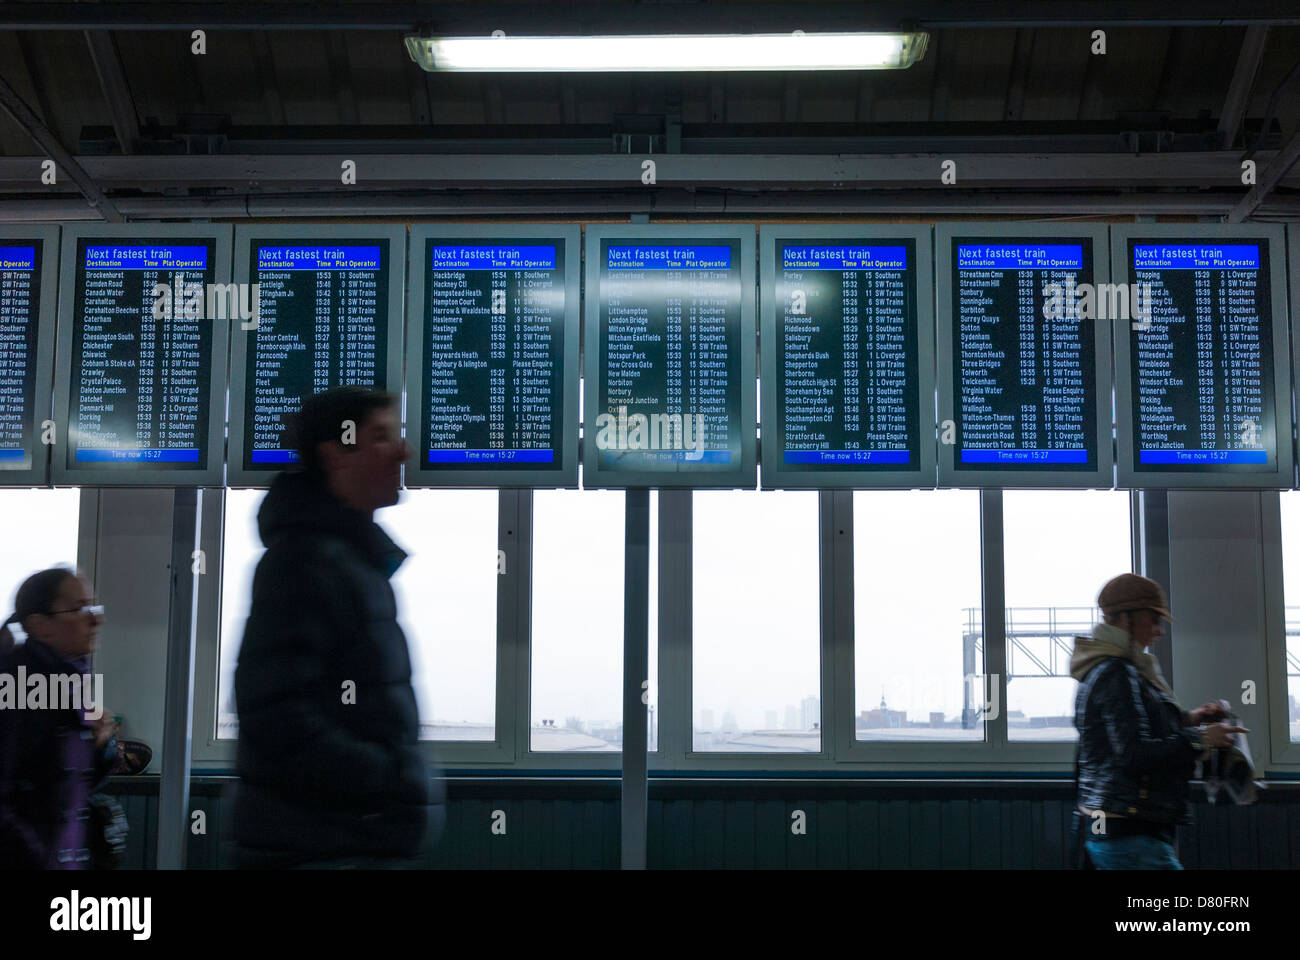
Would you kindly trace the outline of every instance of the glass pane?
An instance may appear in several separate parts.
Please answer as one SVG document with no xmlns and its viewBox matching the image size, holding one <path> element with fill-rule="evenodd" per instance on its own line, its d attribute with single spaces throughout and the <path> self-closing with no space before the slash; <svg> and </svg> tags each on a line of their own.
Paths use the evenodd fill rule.
<svg viewBox="0 0 1300 960">
<path fill-rule="evenodd" d="M 234 675 L 245 625 L 251 605 L 251 592 L 254 570 L 263 550 L 256 522 L 256 514 L 266 493 L 262 490 L 227 490 L 224 517 L 218 685 L 217 739 L 235 739 L 239 731 L 235 702 Z"/>
<path fill-rule="evenodd" d="M 498 492 L 494 490 L 407 490 L 399 504 L 378 514 L 379 523 L 410 554 L 393 578 L 399 618 L 407 638 L 412 661 L 413 685 L 419 703 L 421 740 L 492 741 L 496 738 L 495 718 L 497 583 L 513 558 L 498 554 Z"/>
<path fill-rule="evenodd" d="M 649 538 L 648 639 L 648 690 L 647 699 L 648 715 L 647 748 L 651 753 L 657 750 L 658 715 L 657 704 L 658 680 L 658 569 L 659 563 L 658 540 L 658 500 L 657 491 L 651 491 L 649 507 Z"/>
<path fill-rule="evenodd" d="M 1063 741 L 1078 739 L 1074 724 L 1074 703 L 1077 685 L 1068 672 L 1074 636 L 1089 635 L 1101 616 L 1094 603 L 1101 586 L 1112 577 L 1131 570 L 1130 498 L 1126 491 L 1048 491 L 1007 491 L 1003 493 L 1007 652 L 1007 706 L 1008 736 L 1010 740 Z"/>
<path fill-rule="evenodd" d="M 0 490 L 0 529 L 4 529 L 4 537 L 0 539 L 0 589 L 5 590 L 2 601 L 8 604 L 0 620 L 14 610 L 13 601 L 18 588 L 27 577 L 43 569 L 55 566 L 77 567 L 79 505 L 80 489 L 20 489 Z M 20 636 L 21 628 L 13 624 L 14 637 Z"/>
<path fill-rule="evenodd" d="M 1285 631 L 1286 645 L 1285 650 L 1288 729 L 1291 742 L 1300 742 L 1300 492 L 1284 492 L 1280 494 L 1284 585 L 1284 600 L 1286 604 Z"/>
<path fill-rule="evenodd" d="M 497 552 L 498 495 L 495 490 L 469 491 L 404 490 L 400 504 L 377 513 L 376 520 L 409 555 L 393 579 L 399 620 L 406 635 L 412 663 L 412 684 L 419 704 L 421 738 L 443 740 L 495 740 L 496 599 L 499 559 Z M 262 549 L 255 518 L 266 492 L 255 490 L 228 490 L 223 567 L 218 726 L 218 737 L 232 738 L 237 735 L 233 677 L 251 598 L 252 577 Z"/>
<path fill-rule="evenodd" d="M 600 752 L 620 750 L 623 738 L 622 721 L 625 494 L 621 491 L 585 490 L 546 490 L 533 493 L 532 639 L 530 749 L 536 752 Z M 657 492 L 650 492 L 649 695 L 648 701 L 651 744 L 657 732 L 653 718 L 657 705 Z"/>
<path fill-rule="evenodd" d="M 978 491 L 945 490 L 937 491 L 858 491 L 854 493 L 854 586 L 856 738 L 862 741 L 943 741 L 984 739 L 984 663 L 981 577 L 980 503 Z"/>
<path fill-rule="evenodd" d="M 694 727 L 693 750 L 703 752 L 817 752 L 821 750 L 819 560 L 818 494 L 811 492 L 745 491 L 698 491 L 693 494 L 693 616 L 692 638 Z"/>
</svg>

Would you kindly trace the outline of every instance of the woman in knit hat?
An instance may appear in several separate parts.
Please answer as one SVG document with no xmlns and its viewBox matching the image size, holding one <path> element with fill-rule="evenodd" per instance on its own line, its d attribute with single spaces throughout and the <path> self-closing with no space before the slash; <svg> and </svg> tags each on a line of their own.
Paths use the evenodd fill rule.
<svg viewBox="0 0 1300 960">
<path fill-rule="evenodd" d="M 1093 637 L 1076 637 L 1070 672 L 1080 684 L 1076 700 L 1078 804 L 1086 834 L 1084 845 L 1089 862 L 1098 869 L 1181 869 L 1173 847 L 1175 825 L 1190 822 L 1189 784 L 1197 763 L 1210 749 L 1231 744 L 1234 734 L 1246 730 L 1222 721 L 1229 706 L 1224 700 L 1207 703 L 1189 712 L 1182 711 L 1149 649 L 1163 635 L 1162 620 L 1172 620 L 1164 590 L 1153 580 L 1127 573 L 1109 580 L 1097 598 L 1105 621 L 1094 628 Z"/>
</svg>

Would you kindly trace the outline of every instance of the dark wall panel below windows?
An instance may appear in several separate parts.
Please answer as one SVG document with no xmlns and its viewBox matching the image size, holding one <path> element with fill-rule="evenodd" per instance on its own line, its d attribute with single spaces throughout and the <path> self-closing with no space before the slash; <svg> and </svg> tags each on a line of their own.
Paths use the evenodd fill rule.
<svg viewBox="0 0 1300 960">
<path fill-rule="evenodd" d="M 651 868 L 1065 869 L 1073 865 L 1072 783 L 1061 781 L 925 780 L 921 781 L 673 779 L 651 780 L 648 816 L 648 863 Z M 446 828 L 423 865 L 433 868 L 617 868 L 619 864 L 619 782 L 615 778 L 452 778 L 447 781 Z M 1246 807 L 1209 804 L 1196 786 L 1195 823 L 1179 832 L 1180 858 L 1187 869 L 1300 869 L 1300 782 L 1277 782 L 1261 793 L 1259 803 Z M 206 814 L 206 833 L 189 836 L 188 865 L 192 870 L 228 867 L 230 824 L 223 816 L 223 794 L 231 779 L 207 776 L 192 781 L 191 809 Z M 116 779 L 107 791 L 119 798 L 131 826 L 125 867 L 139 869 L 155 866 L 158 780 L 149 777 Z M 503 811 L 505 832 L 493 832 L 494 812 Z M 805 833 L 792 830 L 801 811 Z"/>
</svg>

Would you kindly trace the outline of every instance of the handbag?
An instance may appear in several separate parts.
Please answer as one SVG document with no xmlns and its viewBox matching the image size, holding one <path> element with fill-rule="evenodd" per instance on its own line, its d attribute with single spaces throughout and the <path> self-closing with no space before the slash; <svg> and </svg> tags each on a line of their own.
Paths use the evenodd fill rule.
<svg viewBox="0 0 1300 960">
<path fill-rule="evenodd" d="M 116 746 L 116 756 L 109 769 L 109 775 L 135 775 L 143 772 L 148 766 L 152 759 L 152 749 L 144 742 L 139 740 L 118 738 Z"/>
</svg>

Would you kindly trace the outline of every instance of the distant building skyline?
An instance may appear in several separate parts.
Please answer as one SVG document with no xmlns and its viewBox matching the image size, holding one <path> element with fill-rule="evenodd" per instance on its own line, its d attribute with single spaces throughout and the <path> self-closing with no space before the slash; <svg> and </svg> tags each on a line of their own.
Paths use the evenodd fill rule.
<svg viewBox="0 0 1300 960">
<path fill-rule="evenodd" d="M 806 731 L 819 728 L 820 720 L 820 698 L 810 694 L 802 700 L 800 706 L 800 715 L 801 729 Z"/>
</svg>

